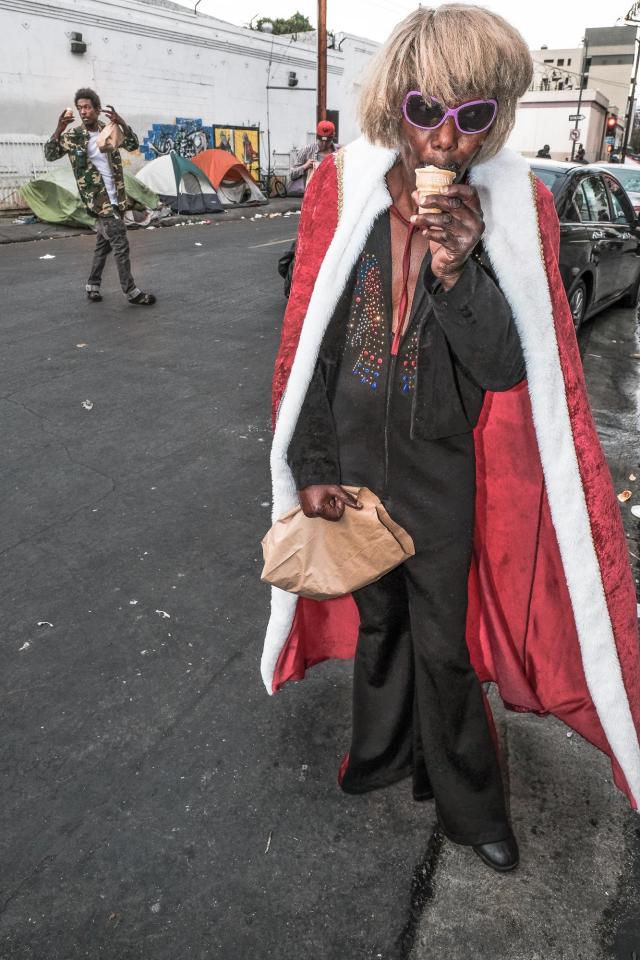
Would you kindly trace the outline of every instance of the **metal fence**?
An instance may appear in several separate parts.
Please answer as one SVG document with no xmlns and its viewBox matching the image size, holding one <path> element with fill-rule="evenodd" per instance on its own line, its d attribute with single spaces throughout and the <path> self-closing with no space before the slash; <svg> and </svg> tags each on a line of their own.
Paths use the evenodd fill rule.
<svg viewBox="0 0 640 960">
<path fill-rule="evenodd" d="M 285 152 L 276 152 L 274 149 L 272 157 L 273 171 L 276 175 L 287 177 L 289 176 L 291 166 L 297 152 L 297 151 L 283 153 Z"/>
<path fill-rule="evenodd" d="M 37 175 L 46 171 L 49 166 L 44 158 L 43 146 L 48 138 L 42 136 L 28 135 L 0 135 L 0 210 L 11 210 L 24 208 L 25 204 L 20 195 L 20 187 Z"/>
</svg>

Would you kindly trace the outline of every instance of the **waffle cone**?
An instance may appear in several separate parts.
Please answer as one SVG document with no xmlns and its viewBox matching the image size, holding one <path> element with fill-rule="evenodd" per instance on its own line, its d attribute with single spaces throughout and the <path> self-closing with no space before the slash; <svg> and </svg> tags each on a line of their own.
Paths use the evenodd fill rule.
<svg viewBox="0 0 640 960">
<path fill-rule="evenodd" d="M 441 193 L 443 187 L 448 186 L 454 181 L 456 175 L 454 171 L 446 170 L 433 166 L 420 167 L 415 170 L 416 178 L 416 188 L 419 192 L 421 199 L 431 194 L 437 194 Z M 427 208 L 419 206 L 418 213 L 436 213 L 441 212 L 437 207 Z"/>
</svg>

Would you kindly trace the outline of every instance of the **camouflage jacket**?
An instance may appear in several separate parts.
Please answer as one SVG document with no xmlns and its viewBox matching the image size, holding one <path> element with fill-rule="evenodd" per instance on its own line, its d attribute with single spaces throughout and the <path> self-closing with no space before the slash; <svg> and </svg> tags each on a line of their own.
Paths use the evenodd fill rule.
<svg viewBox="0 0 640 960">
<path fill-rule="evenodd" d="M 81 199 L 90 214 L 97 216 L 103 214 L 111 214 L 113 210 L 102 176 L 90 160 L 88 154 L 89 132 L 82 124 L 61 134 L 58 140 L 51 139 L 44 146 L 45 159 L 53 162 L 68 153 Z M 115 150 L 108 155 L 111 164 L 118 201 L 117 206 L 121 213 L 125 212 L 126 202 L 123 167 L 119 151 Z M 139 142 L 137 136 L 131 129 L 127 128 L 122 147 L 128 151 L 138 150 Z M 104 124 L 99 123 L 99 128 L 103 128 Z"/>
</svg>

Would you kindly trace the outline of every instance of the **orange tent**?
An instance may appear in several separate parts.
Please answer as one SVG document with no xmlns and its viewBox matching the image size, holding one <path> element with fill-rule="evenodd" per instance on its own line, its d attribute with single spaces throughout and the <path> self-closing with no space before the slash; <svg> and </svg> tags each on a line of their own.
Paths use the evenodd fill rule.
<svg viewBox="0 0 640 960">
<path fill-rule="evenodd" d="M 199 153 L 192 158 L 192 162 L 202 170 L 214 185 L 221 201 L 224 206 L 233 205 L 240 203 L 265 203 L 266 199 L 251 176 L 246 166 L 231 152 L 219 149 L 208 149 Z"/>
</svg>

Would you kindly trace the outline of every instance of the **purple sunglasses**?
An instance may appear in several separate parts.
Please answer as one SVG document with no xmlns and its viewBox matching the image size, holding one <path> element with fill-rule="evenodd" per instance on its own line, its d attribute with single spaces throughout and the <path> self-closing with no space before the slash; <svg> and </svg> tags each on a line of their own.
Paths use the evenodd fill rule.
<svg viewBox="0 0 640 960">
<path fill-rule="evenodd" d="M 442 126 L 448 117 L 452 116 L 459 132 L 463 134 L 475 134 L 483 132 L 489 128 L 496 118 L 498 107 L 497 101 L 493 99 L 486 99 L 468 101 L 455 108 L 447 108 L 438 101 L 430 97 L 425 98 L 420 91 L 410 91 L 405 96 L 402 105 L 402 111 L 405 118 L 411 125 L 421 129 L 434 130 Z"/>
</svg>

